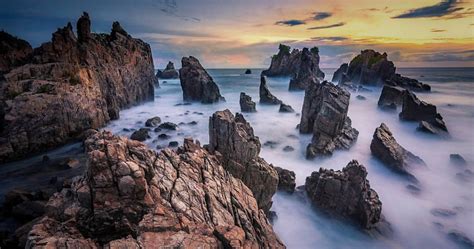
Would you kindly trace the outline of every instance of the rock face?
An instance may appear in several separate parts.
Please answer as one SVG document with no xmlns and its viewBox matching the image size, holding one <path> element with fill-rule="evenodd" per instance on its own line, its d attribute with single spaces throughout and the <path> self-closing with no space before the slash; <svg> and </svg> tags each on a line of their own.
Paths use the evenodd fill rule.
<svg viewBox="0 0 474 249">
<path fill-rule="evenodd" d="M 183 57 L 181 63 L 182 61 L 182 67 L 179 72 L 180 79 L 181 85 L 183 92 L 183 99 L 186 101 L 199 101 L 206 104 L 213 103 L 220 101 L 225 101 L 224 97 L 221 96 L 218 86 L 196 58 L 192 56 L 188 57 Z"/>
<path fill-rule="evenodd" d="M 410 166 L 425 165 L 424 161 L 420 158 L 399 145 L 391 132 L 387 126 L 383 122 L 375 131 L 373 137 L 370 147 L 372 154 L 381 161 L 387 166 L 391 169 L 399 173 L 403 174 L 408 175 L 412 177 L 408 170 Z"/>
<path fill-rule="evenodd" d="M 0 31 L 0 74 L 7 72 L 14 68 L 23 64 L 27 61 L 29 56 L 32 54 L 33 50 L 30 44 L 26 41 L 13 36 L 3 31 Z"/>
<path fill-rule="evenodd" d="M 426 131 L 437 134 L 440 133 L 444 133 L 448 131 L 446 126 L 441 115 L 437 111 L 437 107 L 434 105 L 425 102 L 418 99 L 414 93 L 407 91 L 403 95 L 402 111 L 399 115 L 399 119 L 410 121 L 420 121 L 420 128 L 422 131 Z"/>
<path fill-rule="evenodd" d="M 384 85 L 383 90 L 382 88 L 381 94 L 378 101 L 378 106 L 383 109 L 392 108 L 393 106 L 398 107 L 396 106 L 401 106 L 403 101 L 403 94 L 405 90 L 403 88 Z"/>
<path fill-rule="evenodd" d="M 119 110 L 144 101 L 153 100 L 155 79 L 150 45 L 125 33 L 117 22 L 113 25 L 111 34 L 98 34 L 90 33 L 90 22 L 88 14 L 84 13 L 77 23 L 78 37 L 74 34 L 70 22 L 66 27 L 58 29 L 53 35 L 52 41 L 35 48 L 33 52 L 23 64 L 4 74 L 0 81 L 0 162 L 18 158 L 30 153 L 34 153 L 60 145 L 82 134 L 86 129 L 102 127 L 109 120 L 119 118 Z"/>
<path fill-rule="evenodd" d="M 319 83 L 320 81 L 324 79 L 324 74 L 319 68 L 319 56 L 318 52 L 310 52 L 308 48 L 304 48 L 301 52 L 300 59 L 300 63 L 298 68 L 292 79 L 290 81 L 289 86 L 289 90 L 304 90 L 310 85 Z"/>
<path fill-rule="evenodd" d="M 278 167 L 274 167 L 277 172 L 279 177 L 278 188 L 279 191 L 284 191 L 291 194 L 294 193 L 296 185 L 296 181 L 295 183 L 296 178 L 295 173 L 292 171 Z"/>
<path fill-rule="evenodd" d="M 301 133 L 313 133 L 312 142 L 308 145 L 306 154 L 308 158 L 313 158 L 322 155 L 331 155 L 335 149 L 345 148 L 349 149 L 358 137 L 358 131 L 351 127 L 351 120 L 347 115 L 349 104 L 350 94 L 345 90 L 328 82 L 322 82 L 324 83 L 311 85 L 305 92 L 305 96 L 302 111 L 302 115 L 299 129 Z"/>
<path fill-rule="evenodd" d="M 264 159 L 259 157 L 261 146 L 259 139 L 255 136 L 252 128 L 242 115 L 238 113 L 234 116 L 228 109 L 216 112 L 210 117 L 209 130 L 209 152 L 220 155 L 223 167 L 235 177 L 242 180 L 252 191 L 257 200 L 258 206 L 267 213 L 272 205 L 272 197 L 277 190 L 278 180 L 278 174 L 272 165 L 267 163 Z"/>
<path fill-rule="evenodd" d="M 276 97 L 270 92 L 266 83 L 266 79 L 265 76 L 261 75 L 261 82 L 259 88 L 260 103 L 263 104 L 278 105 L 282 103 L 283 102 Z"/>
<path fill-rule="evenodd" d="M 240 99 L 239 103 L 240 103 L 241 112 L 256 112 L 256 103 L 252 101 L 252 98 L 244 93 L 245 92 L 241 92 L 240 95 Z"/>
<path fill-rule="evenodd" d="M 343 75 L 347 72 L 348 68 L 348 64 L 346 63 L 344 63 L 334 72 L 333 77 L 331 81 L 334 83 L 339 83 L 343 79 Z"/>
<path fill-rule="evenodd" d="M 369 229 L 374 228 L 381 219 L 382 204 L 375 190 L 371 189 L 369 182 L 366 178 L 367 172 L 364 166 L 354 160 L 341 170 L 336 171 L 322 168 L 318 171 L 313 172 L 310 176 L 306 178 L 305 187 L 307 194 L 313 205 L 319 209 L 337 217 L 351 220 L 365 229 Z"/>
<path fill-rule="evenodd" d="M 93 132 L 84 143 L 88 154 L 88 164 L 85 174 L 75 181 L 70 189 L 65 189 L 51 198 L 46 207 L 46 215 L 34 225 L 28 237 L 27 248 L 56 248 L 60 247 L 83 248 L 279 248 L 285 248 L 273 231 L 262 210 L 259 210 L 251 191 L 239 180 L 231 176 L 219 163 L 218 159 L 190 139 L 185 139 L 184 146 L 175 151 L 165 149 L 158 153 L 149 149 L 142 143 L 115 136 L 108 132 Z"/>
<path fill-rule="evenodd" d="M 173 62 L 169 61 L 166 67 L 163 71 L 158 70 L 156 77 L 162 79 L 175 79 L 179 77 L 178 71 L 175 68 Z"/>
</svg>

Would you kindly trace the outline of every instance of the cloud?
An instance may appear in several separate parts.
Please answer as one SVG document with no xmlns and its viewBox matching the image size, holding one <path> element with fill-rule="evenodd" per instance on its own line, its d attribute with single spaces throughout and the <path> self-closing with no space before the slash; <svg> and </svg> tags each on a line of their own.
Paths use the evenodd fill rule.
<svg viewBox="0 0 474 249">
<path fill-rule="evenodd" d="M 313 15 L 314 15 L 312 19 L 315 20 L 319 20 L 317 21 L 322 20 L 328 18 L 332 16 L 332 13 L 328 12 L 314 12 Z"/>
<path fill-rule="evenodd" d="M 326 29 L 331 28 L 343 26 L 347 23 L 344 22 L 338 22 L 340 23 L 330 24 L 332 25 L 318 26 L 307 28 L 310 30 Z"/>
<path fill-rule="evenodd" d="M 440 17 L 447 16 L 453 13 L 465 9 L 461 7 L 458 7 L 459 1 L 455 0 L 446 0 L 434 5 L 420 8 L 414 9 L 409 10 L 404 13 L 397 16 L 391 17 L 399 19 L 404 18 L 425 18 Z"/>
<path fill-rule="evenodd" d="M 293 20 L 288 20 L 278 21 L 274 24 L 277 25 L 290 26 L 294 26 L 306 24 L 306 22 L 302 20 L 291 19 Z"/>
<path fill-rule="evenodd" d="M 431 32 L 436 33 L 444 32 L 447 30 L 441 29 L 431 29 Z"/>
<path fill-rule="evenodd" d="M 314 37 L 310 38 L 310 40 L 320 42 L 336 42 L 348 40 L 350 38 L 339 36 L 334 36 L 332 37 Z"/>
</svg>

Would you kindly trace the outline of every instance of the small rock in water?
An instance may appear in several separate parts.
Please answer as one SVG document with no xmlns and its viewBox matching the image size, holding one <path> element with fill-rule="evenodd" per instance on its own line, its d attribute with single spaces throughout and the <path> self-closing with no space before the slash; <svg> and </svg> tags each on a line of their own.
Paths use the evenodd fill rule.
<svg viewBox="0 0 474 249">
<path fill-rule="evenodd" d="M 245 72 L 245 74 L 252 74 L 252 71 L 249 69 L 248 68 Z"/>
<path fill-rule="evenodd" d="M 421 189 L 416 185 L 412 184 L 408 184 L 406 187 L 410 193 L 415 194 L 413 195 L 418 195 L 421 191 Z"/>
<path fill-rule="evenodd" d="M 157 116 L 151 118 L 147 120 L 146 119 L 145 126 L 150 127 L 154 127 L 158 126 L 161 122 L 161 118 Z"/>
<path fill-rule="evenodd" d="M 158 132 L 162 131 L 162 129 L 158 127 L 154 129 L 154 132 Z"/>
<path fill-rule="evenodd" d="M 279 143 L 274 141 L 267 141 L 262 145 L 269 147 L 273 149 L 274 148 L 276 148 Z"/>
<path fill-rule="evenodd" d="M 366 100 L 366 97 L 365 97 L 361 95 L 358 95 L 355 97 L 359 100 Z"/>
<path fill-rule="evenodd" d="M 122 131 L 126 132 L 130 132 L 131 130 L 127 128 L 123 128 Z"/>
<path fill-rule="evenodd" d="M 283 149 L 283 151 L 288 152 L 294 151 L 294 148 L 291 146 L 285 146 Z"/>
<path fill-rule="evenodd" d="M 150 137 L 148 133 L 150 129 L 146 128 L 141 128 L 137 131 L 133 132 L 131 136 L 130 135 L 130 139 L 140 141 L 144 141 Z"/>
<path fill-rule="evenodd" d="M 460 248 L 470 248 L 470 249 L 474 248 L 474 243 L 467 235 L 460 231 L 456 230 L 451 230 L 447 235 L 450 240 L 451 240 L 462 247 Z"/>
<path fill-rule="evenodd" d="M 286 136 L 289 138 L 298 139 L 298 136 L 294 134 L 290 134 Z"/>
<path fill-rule="evenodd" d="M 170 144 L 167 146 L 172 147 L 178 147 L 179 143 L 176 141 L 172 141 L 168 143 Z"/>
<path fill-rule="evenodd" d="M 450 217 L 456 216 L 457 213 L 455 211 L 448 209 L 439 208 L 435 208 L 430 211 L 431 214 L 437 217 L 452 218 Z"/>
<path fill-rule="evenodd" d="M 468 182 L 472 181 L 474 177 L 474 173 L 471 170 L 467 169 L 462 172 L 457 173 L 456 176 L 459 180 L 466 182 Z"/>
<path fill-rule="evenodd" d="M 466 160 L 459 154 L 450 154 L 450 162 L 455 165 L 462 166 L 466 166 L 467 164 Z"/>
<path fill-rule="evenodd" d="M 179 127 L 175 124 L 171 122 L 167 122 L 160 124 L 158 127 L 162 129 L 175 130 L 177 130 L 177 127 Z"/>
<path fill-rule="evenodd" d="M 157 137 L 160 139 L 169 139 L 171 136 L 168 135 L 163 133 L 164 134 L 161 134 Z"/>
<path fill-rule="evenodd" d="M 192 121 L 186 124 L 190 125 L 197 125 L 197 121 Z"/>
<path fill-rule="evenodd" d="M 280 105 L 279 112 L 288 113 L 293 113 L 294 111 L 294 109 L 289 105 L 282 103 Z"/>
<path fill-rule="evenodd" d="M 239 102 L 241 110 L 241 112 L 256 112 L 256 104 L 249 95 L 248 95 L 243 92 L 240 93 L 240 98 Z"/>
</svg>

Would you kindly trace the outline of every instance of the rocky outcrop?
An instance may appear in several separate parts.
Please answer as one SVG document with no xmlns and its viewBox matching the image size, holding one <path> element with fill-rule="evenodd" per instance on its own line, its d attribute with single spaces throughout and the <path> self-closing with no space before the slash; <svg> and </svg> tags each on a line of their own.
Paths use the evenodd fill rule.
<svg viewBox="0 0 474 249">
<path fill-rule="evenodd" d="M 279 112 L 288 113 L 293 113 L 294 111 L 294 109 L 289 105 L 282 103 L 280 105 Z"/>
<path fill-rule="evenodd" d="M 220 165 L 219 160 L 190 139 L 185 139 L 184 145 L 176 151 L 165 149 L 158 153 L 148 148 L 142 143 L 115 136 L 106 132 L 92 132 L 85 142 L 88 158 L 87 169 L 83 176 L 74 181 L 70 189 L 65 189 L 51 198 L 46 206 L 46 215 L 34 225 L 28 236 L 27 248 L 55 248 L 60 247 L 91 248 L 284 248 L 272 229 L 262 210 L 259 210 L 251 191 L 239 180 L 233 177 Z"/>
<path fill-rule="evenodd" d="M 74 34 L 71 23 L 53 33 L 52 40 L 35 49 L 25 64 L 15 68 L 4 74 L 0 81 L 0 162 L 18 158 L 30 153 L 34 153 L 60 145 L 81 135 L 86 129 L 102 127 L 110 120 L 119 118 L 119 110 L 144 101 L 153 100 L 155 79 L 150 45 L 125 33 L 117 22 L 113 25 L 111 34 L 91 34 L 89 16 L 85 12 L 77 24 L 78 37 Z"/>
<path fill-rule="evenodd" d="M 403 95 L 405 91 L 403 88 L 384 85 L 383 90 L 382 88 L 381 94 L 378 101 L 378 106 L 382 109 L 395 109 L 402 104 L 403 99 Z"/>
<path fill-rule="evenodd" d="M 298 68 L 292 79 L 290 81 L 289 86 L 289 90 L 304 90 L 310 85 L 319 83 L 320 81 L 324 79 L 324 74 L 319 68 L 319 56 L 318 52 L 310 51 L 306 47 L 301 51 L 300 60 L 299 58 L 300 63 Z"/>
<path fill-rule="evenodd" d="M 419 121 L 420 123 L 419 129 L 428 132 L 436 134 L 442 134 L 448 132 L 446 125 L 443 120 L 442 116 L 437 112 L 437 107 L 434 105 L 425 102 L 418 99 L 414 93 L 407 91 L 403 95 L 402 110 L 399 116 L 400 119 L 410 121 Z"/>
<path fill-rule="evenodd" d="M 306 156 L 310 158 L 323 155 L 331 155 L 335 149 L 350 148 L 358 136 L 358 131 L 351 127 L 351 120 L 347 115 L 349 104 L 350 94 L 342 88 L 325 81 L 324 83 L 311 85 L 305 92 L 305 96 L 302 111 L 302 115 L 299 127 L 300 133 L 313 133 L 312 141 L 308 146 Z"/>
<path fill-rule="evenodd" d="M 252 99 L 251 97 L 247 95 L 243 92 L 240 93 L 240 98 L 239 102 L 240 104 L 241 112 L 256 112 L 256 104 Z"/>
<path fill-rule="evenodd" d="M 294 193 L 296 185 L 296 181 L 295 183 L 296 178 L 295 173 L 292 171 L 278 167 L 274 167 L 277 172 L 279 177 L 278 188 L 279 191 L 283 191 L 291 194 Z"/>
<path fill-rule="evenodd" d="M 188 57 L 183 57 L 181 63 L 182 61 L 182 67 L 179 71 L 179 75 L 182 89 L 183 93 L 183 100 L 188 101 L 199 101 L 207 104 L 226 100 L 221 95 L 218 87 L 211 77 L 196 58 L 192 56 Z"/>
<path fill-rule="evenodd" d="M 383 163 L 391 169 L 399 173 L 413 177 L 409 172 L 409 168 L 412 166 L 421 165 L 425 165 L 424 161 L 420 158 L 404 148 L 398 144 L 396 140 L 386 124 L 382 123 L 375 131 L 373 137 L 370 147 L 372 154 L 377 158 Z"/>
<path fill-rule="evenodd" d="M 345 73 L 346 73 L 348 69 L 348 65 L 347 63 L 343 63 L 334 73 L 331 82 L 336 83 L 334 84 L 341 82 Z"/>
<path fill-rule="evenodd" d="M 311 176 L 306 178 L 305 187 L 306 192 L 313 205 L 319 209 L 331 215 L 345 219 L 351 220 L 365 229 L 370 229 L 375 228 L 382 219 L 382 204 L 376 191 L 371 188 L 369 182 L 366 178 L 367 174 L 366 168 L 354 160 L 341 170 L 334 171 L 334 170 L 320 168 L 319 171 L 312 172 Z"/>
<path fill-rule="evenodd" d="M 0 31 L 0 74 L 10 71 L 10 70 L 27 62 L 28 58 L 32 55 L 33 50 L 30 44 L 26 41 L 13 36 L 4 31 Z"/>
<path fill-rule="evenodd" d="M 209 126 L 209 152 L 216 154 L 220 154 L 219 156 L 225 169 L 235 177 L 242 180 L 252 191 L 257 200 L 258 206 L 267 213 L 272 205 L 272 197 L 277 190 L 278 180 L 278 174 L 272 165 L 267 163 L 264 159 L 259 157 L 261 146 L 259 138 L 255 136 L 252 128 L 242 115 L 238 113 L 234 116 L 228 109 L 216 112 L 210 117 Z"/>
<path fill-rule="evenodd" d="M 259 89 L 260 103 L 263 104 L 278 105 L 282 103 L 283 102 L 276 97 L 270 92 L 266 83 L 266 79 L 265 76 L 261 75 L 261 79 Z"/>
<path fill-rule="evenodd" d="M 166 67 L 163 71 L 159 70 L 158 71 L 156 75 L 157 78 L 164 79 L 175 79 L 179 77 L 178 71 L 175 68 L 173 62 L 169 61 Z"/>
</svg>

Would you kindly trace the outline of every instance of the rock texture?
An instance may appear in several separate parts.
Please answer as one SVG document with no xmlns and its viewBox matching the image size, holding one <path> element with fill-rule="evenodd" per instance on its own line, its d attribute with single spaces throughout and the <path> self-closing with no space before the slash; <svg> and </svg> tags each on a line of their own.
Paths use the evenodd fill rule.
<svg viewBox="0 0 474 249">
<path fill-rule="evenodd" d="M 296 72 L 293 77 L 290 81 L 289 86 L 289 90 L 304 90 L 310 85 L 319 83 L 320 81 L 324 79 L 324 74 L 319 68 L 319 56 L 318 52 L 313 52 L 306 48 L 301 51 L 299 62 L 300 61 L 299 67 L 298 67 Z"/>
<path fill-rule="evenodd" d="M 188 57 L 183 57 L 181 63 L 182 61 L 182 67 L 179 72 L 180 81 L 183 93 L 183 99 L 186 101 L 199 101 L 206 104 L 213 103 L 220 101 L 225 101 L 224 97 L 221 96 L 218 86 L 196 58 L 192 56 Z"/>
<path fill-rule="evenodd" d="M 83 176 L 73 182 L 72 187 L 54 195 L 47 204 L 46 215 L 34 225 L 28 236 L 27 248 L 266 248 L 284 248 L 272 229 L 262 210 L 259 210 L 251 191 L 239 180 L 233 177 L 219 164 L 219 160 L 190 139 L 185 139 L 184 146 L 175 151 L 165 149 L 158 153 L 148 148 L 142 143 L 115 136 L 108 132 L 92 132 L 85 143 L 88 154 L 87 169 Z"/>
<path fill-rule="evenodd" d="M 378 102 L 378 106 L 383 109 L 393 109 L 393 107 L 401 106 L 403 101 L 403 95 L 405 90 L 403 88 L 385 85 L 384 86 L 382 90 Z"/>
<path fill-rule="evenodd" d="M 348 68 L 348 64 L 346 63 L 344 63 L 334 72 L 333 77 L 331 81 L 334 83 L 338 83 L 342 81 L 344 74 L 347 72 Z"/>
<path fill-rule="evenodd" d="M 10 71 L 10 70 L 27 62 L 33 51 L 31 45 L 26 41 L 13 36 L 4 31 L 0 31 L 0 74 Z"/>
<path fill-rule="evenodd" d="M 283 191 L 291 194 L 294 193 L 296 185 L 296 181 L 295 183 L 296 178 L 295 173 L 292 171 L 278 167 L 274 167 L 277 172 L 279 177 L 278 188 L 279 191 Z"/>
<path fill-rule="evenodd" d="M 308 145 L 306 154 L 309 159 L 321 155 L 331 155 L 335 149 L 344 148 L 349 149 L 358 137 L 358 131 L 351 127 L 351 120 L 347 115 L 349 104 L 350 94 L 345 90 L 328 82 L 322 82 L 324 83 L 311 85 L 305 92 L 305 96 L 302 111 L 301 121 L 299 127 L 300 133 L 313 133 L 312 142 Z"/>
<path fill-rule="evenodd" d="M 175 68 L 173 62 L 169 61 L 166 67 L 163 71 L 158 70 L 156 77 L 162 79 L 175 79 L 179 77 L 178 71 Z"/>
<path fill-rule="evenodd" d="M 407 150 L 398 144 L 396 140 L 386 124 L 382 123 L 375 131 L 373 137 L 370 147 L 372 154 L 381 161 L 387 166 L 391 169 L 395 171 L 412 177 L 408 170 L 412 166 L 421 165 L 425 165 L 424 161 L 420 158 Z"/>
<path fill-rule="evenodd" d="M 442 116 L 437 112 L 437 106 L 427 103 L 423 101 L 419 100 L 415 94 L 409 91 L 405 91 L 403 95 L 402 111 L 399 115 L 399 119 L 410 121 L 420 121 L 420 130 L 429 132 L 431 133 L 440 134 L 448 132 L 446 125 L 443 120 Z"/>
<path fill-rule="evenodd" d="M 243 92 L 240 93 L 240 98 L 239 102 L 240 104 L 241 112 L 256 112 L 256 104 L 252 99 L 251 97 L 247 95 Z"/>
<path fill-rule="evenodd" d="M 242 180 L 252 191 L 260 208 L 262 208 L 267 214 L 272 204 L 272 197 L 277 190 L 278 180 L 278 174 L 272 165 L 267 163 L 264 159 L 259 157 L 261 146 L 259 138 L 255 136 L 252 128 L 242 115 L 238 113 L 234 116 L 228 109 L 216 112 L 210 117 L 209 126 L 209 152 L 220 155 L 223 167 L 235 177 Z"/>
<path fill-rule="evenodd" d="M 266 83 L 266 79 L 265 76 L 261 75 L 261 80 L 259 88 L 260 103 L 263 104 L 278 105 L 282 103 L 283 102 L 276 97 L 270 92 Z"/>
<path fill-rule="evenodd" d="M 85 12 L 77 23 L 77 38 L 73 31 L 71 23 L 52 34 L 52 41 L 45 43 L 36 49 L 28 56 L 28 60 L 23 61 L 24 56 L 19 56 L 19 60 L 25 63 L 4 74 L 0 81 L 0 162 L 19 158 L 28 154 L 45 150 L 62 144 L 81 135 L 86 129 L 102 127 L 109 120 L 119 118 L 119 110 L 144 101 L 153 100 L 155 79 L 150 45 L 138 39 L 134 39 L 123 30 L 118 22 L 114 22 L 111 34 L 95 34 L 90 32 L 90 18 Z"/>
<path fill-rule="evenodd" d="M 313 172 L 310 176 L 306 178 L 305 189 L 309 198 L 314 206 L 321 210 L 337 217 L 351 220 L 365 229 L 370 229 L 376 227 L 378 222 L 382 220 L 381 211 L 382 213 L 382 204 L 375 190 L 371 189 L 369 182 L 366 178 L 368 173 L 364 166 L 354 160 L 341 170 L 336 171 L 322 168 L 318 171 Z"/>
</svg>

